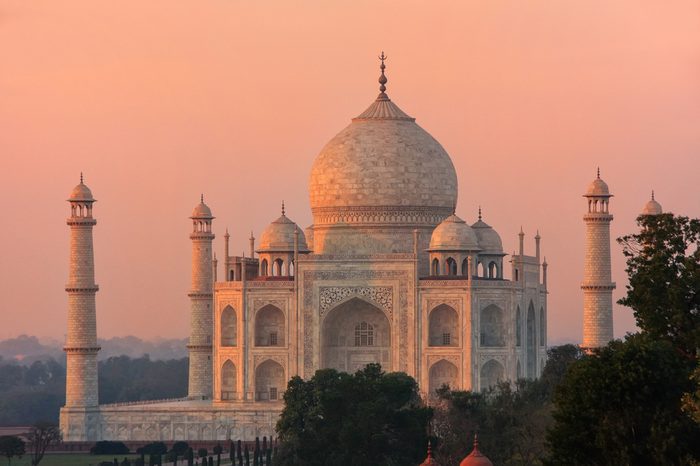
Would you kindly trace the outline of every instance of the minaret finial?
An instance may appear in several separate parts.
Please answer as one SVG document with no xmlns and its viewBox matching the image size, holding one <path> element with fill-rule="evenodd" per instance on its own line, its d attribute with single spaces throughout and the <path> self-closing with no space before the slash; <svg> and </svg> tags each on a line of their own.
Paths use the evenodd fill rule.
<svg viewBox="0 0 700 466">
<path fill-rule="evenodd" d="M 285 204 L 283 199 L 281 207 L 281 212 L 284 217 L 285 214 Z"/>
<path fill-rule="evenodd" d="M 601 168 L 597 167 L 597 179 L 600 179 L 600 169 Z"/>
<path fill-rule="evenodd" d="M 651 195 L 651 200 L 655 200 L 655 196 L 654 191 L 652 188 Z"/>
<path fill-rule="evenodd" d="M 203 194 L 203 192 L 200 196 L 200 202 L 203 203 L 204 203 Z"/>
<path fill-rule="evenodd" d="M 386 99 L 388 98 L 385 92 L 386 88 L 387 79 L 384 72 L 386 66 L 384 62 L 388 58 L 383 51 L 379 57 L 381 63 L 380 66 L 381 74 L 378 81 L 380 84 L 380 93 L 379 98 Z"/>
<path fill-rule="evenodd" d="M 83 173 L 81 170 L 80 175 L 80 184 L 84 184 L 83 181 Z"/>
<path fill-rule="evenodd" d="M 482 210 L 481 206 L 479 206 L 478 211 L 478 220 L 481 221 L 482 219 Z"/>
<path fill-rule="evenodd" d="M 478 435 L 478 434 L 476 431 L 474 435 L 474 440 L 473 445 L 475 449 L 477 449 L 479 444 Z"/>
</svg>

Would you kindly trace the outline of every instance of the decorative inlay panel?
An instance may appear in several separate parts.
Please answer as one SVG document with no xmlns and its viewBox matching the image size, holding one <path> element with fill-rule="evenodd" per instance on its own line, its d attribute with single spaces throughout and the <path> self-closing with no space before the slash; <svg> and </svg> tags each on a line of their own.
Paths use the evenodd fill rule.
<svg viewBox="0 0 700 466">
<path fill-rule="evenodd" d="M 376 279 L 383 280 L 391 279 L 399 281 L 398 306 L 398 322 L 393 317 L 390 321 L 392 328 L 398 323 L 398 331 L 393 334 L 398 335 L 399 367 L 394 370 L 406 371 L 408 367 L 406 348 L 408 344 L 408 283 L 409 275 L 407 271 L 397 270 L 347 270 L 319 271 L 303 271 L 303 287 L 304 293 L 303 312 L 304 376 L 309 379 L 314 374 L 314 354 L 319 350 L 315 348 L 314 337 L 314 284 L 318 281 L 346 281 L 359 280 L 364 281 Z"/>
<path fill-rule="evenodd" d="M 356 297 L 361 297 L 366 299 L 375 304 L 387 314 L 391 323 L 393 316 L 393 288 L 384 286 L 376 287 L 346 286 L 335 286 L 331 287 L 319 287 L 319 313 L 321 317 L 336 304 L 345 301 L 349 298 Z"/>
<path fill-rule="evenodd" d="M 462 300 L 460 299 L 428 299 L 427 304 L 428 312 L 432 311 L 436 307 L 444 304 L 451 307 L 456 311 L 459 312 L 460 307 Z"/>
<path fill-rule="evenodd" d="M 263 307 L 268 305 L 272 305 L 283 311 L 286 309 L 286 300 L 282 299 L 268 299 L 261 298 L 253 300 L 253 308 L 255 312 L 256 312 Z"/>
</svg>

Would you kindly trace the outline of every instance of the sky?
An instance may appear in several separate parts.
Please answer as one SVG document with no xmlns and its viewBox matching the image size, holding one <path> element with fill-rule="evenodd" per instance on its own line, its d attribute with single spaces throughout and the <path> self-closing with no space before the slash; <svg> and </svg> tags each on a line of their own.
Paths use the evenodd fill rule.
<svg viewBox="0 0 700 466">
<path fill-rule="evenodd" d="M 653 190 L 665 210 L 700 218 L 700 10 L 696 1 L 599 0 L 541 1 L 242 1 L 236 0 L 0 1 L 0 187 L 4 216 L 0 233 L 0 339 L 24 333 L 62 340 L 66 326 L 69 229 L 67 197 L 82 173 L 97 199 L 95 235 L 98 336 L 183 337 L 189 333 L 190 215 L 202 192 L 214 213 L 215 249 L 222 258 L 224 228 L 230 230 L 232 253 L 246 252 L 251 229 L 257 236 L 278 214 L 283 199 L 289 216 L 303 228 L 311 223 L 307 186 L 311 165 L 322 146 L 370 104 L 378 92 L 378 53 L 387 53 L 388 96 L 445 146 L 457 169 L 459 185 L 458 215 L 472 223 L 481 204 L 485 220 L 500 232 L 507 253 L 515 250 L 521 225 L 526 235 L 526 254 L 534 254 L 534 236 L 538 228 L 549 267 L 549 343 L 581 342 L 584 192 L 599 167 L 612 192 L 613 238 L 635 231 L 635 219 Z M 615 301 L 624 295 L 626 280 L 620 246 L 612 244 Z M 635 330 L 631 310 L 615 306 L 615 336 Z"/>
</svg>

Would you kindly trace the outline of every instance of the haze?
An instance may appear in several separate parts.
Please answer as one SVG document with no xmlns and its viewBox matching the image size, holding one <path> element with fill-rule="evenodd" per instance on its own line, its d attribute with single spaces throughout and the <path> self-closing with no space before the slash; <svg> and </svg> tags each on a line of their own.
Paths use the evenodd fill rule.
<svg viewBox="0 0 700 466">
<path fill-rule="evenodd" d="M 68 256 L 67 197 L 82 171 L 97 200 L 95 229 L 98 335 L 103 338 L 121 335 L 184 337 L 189 331 L 190 213 L 202 193 L 215 214 L 216 250 L 222 258 L 224 228 L 230 228 L 232 253 L 247 251 L 247 239 L 277 217 L 283 199 L 289 217 L 305 228 L 311 221 L 306 184 L 312 161 L 324 144 L 370 104 L 377 94 L 378 53 L 387 52 L 388 95 L 447 148 L 459 173 L 458 215 L 472 223 L 481 204 L 485 220 L 501 233 L 507 253 L 515 250 L 521 224 L 526 234 L 526 253 L 533 253 L 535 231 L 539 229 L 549 266 L 549 344 L 582 339 L 583 194 L 598 165 L 613 194 L 614 238 L 635 230 L 634 220 L 654 188 L 663 209 L 700 218 L 700 85 L 700 10 L 696 1 L 656 2 L 645 1 L 333 2 L 147 1 L 0 1 L 0 184 L 4 217 L 0 235 L 1 339 L 23 333 L 62 339 L 65 329 Z M 625 294 L 624 258 L 613 243 L 614 300 Z M 615 336 L 635 330 L 631 310 L 615 307 Z"/>
</svg>

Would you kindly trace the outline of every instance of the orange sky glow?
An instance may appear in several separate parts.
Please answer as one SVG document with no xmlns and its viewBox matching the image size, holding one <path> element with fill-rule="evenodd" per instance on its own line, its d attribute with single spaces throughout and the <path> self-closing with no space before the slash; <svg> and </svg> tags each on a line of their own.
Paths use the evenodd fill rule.
<svg viewBox="0 0 700 466">
<path fill-rule="evenodd" d="M 526 234 L 526 253 L 534 254 L 534 235 L 538 228 L 549 267 L 549 341 L 581 341 L 584 192 L 598 165 L 612 192 L 613 238 L 634 231 L 634 221 L 653 189 L 665 210 L 700 218 L 700 11 L 697 1 L 598 0 L 546 1 L 290 1 L 244 2 L 237 0 L 181 1 L 0 1 L 0 185 L 4 216 L 0 237 L 0 339 L 24 333 L 62 339 L 66 329 L 68 254 L 67 197 L 82 172 L 96 199 L 95 247 L 99 336 L 184 337 L 189 333 L 190 215 L 202 192 L 215 215 L 216 250 L 222 258 L 224 228 L 229 227 L 233 254 L 247 250 L 247 239 L 277 217 L 283 199 L 289 216 L 303 228 L 311 223 L 307 186 L 311 163 L 325 143 L 377 97 L 378 52 L 387 52 L 388 96 L 446 147 L 460 176 L 457 214 L 472 223 L 481 204 L 485 220 L 500 232 L 507 252 L 515 250 L 521 224 Z M 621 249 L 613 244 L 614 300 L 623 296 L 626 282 Z M 616 305 L 615 336 L 635 330 L 631 311 Z"/>
</svg>

